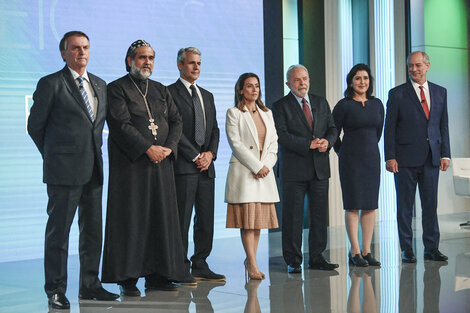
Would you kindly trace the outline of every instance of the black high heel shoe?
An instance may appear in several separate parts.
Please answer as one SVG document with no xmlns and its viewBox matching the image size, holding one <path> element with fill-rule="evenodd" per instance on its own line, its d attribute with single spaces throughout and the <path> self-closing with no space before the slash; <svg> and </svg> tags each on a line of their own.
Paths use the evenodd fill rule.
<svg viewBox="0 0 470 313">
<path fill-rule="evenodd" d="M 372 253 L 368 253 L 367 255 L 361 257 L 369 264 L 367 265 L 374 266 L 381 266 L 381 262 L 374 258 L 371 254 Z"/>
<path fill-rule="evenodd" d="M 349 260 L 349 264 L 360 267 L 368 267 L 368 263 L 363 259 L 360 253 L 359 254 L 355 254 L 354 256 L 349 252 L 348 256 Z"/>
</svg>

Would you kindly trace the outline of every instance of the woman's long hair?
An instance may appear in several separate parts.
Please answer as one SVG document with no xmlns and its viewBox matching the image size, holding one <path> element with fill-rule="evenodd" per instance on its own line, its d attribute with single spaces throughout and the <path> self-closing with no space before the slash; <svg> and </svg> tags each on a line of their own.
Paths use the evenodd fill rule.
<svg viewBox="0 0 470 313">
<path fill-rule="evenodd" d="M 256 74 L 252 73 L 243 73 L 238 79 L 236 84 L 235 87 L 235 107 L 236 107 L 243 112 L 245 112 L 244 108 L 245 104 L 245 100 L 241 92 L 244 86 L 246 80 L 249 78 L 255 77 L 257 80 L 259 85 L 260 85 L 260 81 L 258 76 Z M 259 108 L 263 111 L 265 112 L 269 110 L 263 103 L 261 99 L 261 87 L 259 93 L 257 100 L 256 98 L 256 103 Z"/>
</svg>

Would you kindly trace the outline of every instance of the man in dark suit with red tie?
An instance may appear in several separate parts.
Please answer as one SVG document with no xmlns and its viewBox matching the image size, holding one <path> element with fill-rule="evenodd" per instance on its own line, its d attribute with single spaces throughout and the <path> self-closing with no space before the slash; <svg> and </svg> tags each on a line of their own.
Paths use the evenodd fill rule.
<svg viewBox="0 0 470 313">
<path fill-rule="evenodd" d="M 47 209 L 48 219 L 45 238 L 45 290 L 49 299 L 49 305 L 55 309 L 67 309 L 71 306 L 65 295 L 67 284 L 67 265 L 69 232 L 78 205 L 80 236 L 79 250 L 80 262 L 80 284 L 79 299 L 113 300 L 120 296 L 108 292 L 102 287 L 98 277 L 102 240 L 102 207 L 103 162 L 101 154 L 102 132 L 106 115 L 107 100 L 106 95 L 106 83 L 98 77 L 86 71 L 89 55 L 89 38 L 81 31 L 72 31 L 65 34 L 59 45 L 61 54 L 66 66 L 58 72 L 41 78 L 33 95 L 34 104 L 31 109 L 28 121 L 28 131 L 43 159 L 43 180 L 47 185 L 47 191 L 49 198 Z"/>
<path fill-rule="evenodd" d="M 387 105 L 384 136 L 385 140 L 385 155 L 387 170 L 394 173 L 397 201 L 397 216 L 398 232 L 402 254 L 402 261 L 406 263 L 416 263 L 416 258 L 412 249 L 413 231 L 411 226 L 413 206 L 418 184 L 421 201 L 424 254 L 424 260 L 447 261 L 447 257 L 438 250 L 440 236 L 437 215 L 437 201 L 439 170 L 446 171 L 450 162 L 450 149 L 447 104 L 447 90 L 426 80 L 426 74 L 430 67 L 429 56 L 424 52 L 418 51 L 410 54 L 407 60 L 410 81 L 390 90 Z"/>
<path fill-rule="evenodd" d="M 195 46 L 179 49 L 177 56 L 177 65 L 180 72 L 180 78 L 168 88 L 178 108 L 183 120 L 183 132 L 178 145 L 180 155 L 174 165 L 180 223 L 185 253 L 185 265 L 189 271 L 190 264 L 193 277 L 188 277 L 180 283 L 187 285 L 195 285 L 195 280 L 225 281 L 225 276 L 213 272 L 209 267 L 206 261 L 212 249 L 214 222 L 214 201 L 215 173 L 214 162 L 217 156 L 219 140 L 219 130 L 216 117 L 216 112 L 213 94 L 199 86 L 195 81 L 199 78 L 201 67 L 201 53 Z M 188 234 L 194 206 L 195 211 L 194 224 L 194 253 L 190 261 L 187 257 L 188 247 Z"/>
<path fill-rule="evenodd" d="M 305 194 L 308 198 L 309 220 L 309 267 L 314 269 L 333 270 L 339 265 L 331 263 L 324 258 L 322 254 L 327 245 L 328 209 L 328 195 L 330 171 L 329 158 L 329 151 L 337 138 L 337 132 L 329 106 L 325 98 L 308 93 L 309 87 L 309 77 L 307 69 L 302 65 L 292 65 L 287 72 L 287 86 L 291 89 L 290 93 L 273 104 L 272 108 L 277 132 L 280 151 L 279 159 L 280 175 L 282 183 L 282 242 L 283 256 L 290 273 L 301 273 L 302 255 L 303 210 Z"/>
</svg>

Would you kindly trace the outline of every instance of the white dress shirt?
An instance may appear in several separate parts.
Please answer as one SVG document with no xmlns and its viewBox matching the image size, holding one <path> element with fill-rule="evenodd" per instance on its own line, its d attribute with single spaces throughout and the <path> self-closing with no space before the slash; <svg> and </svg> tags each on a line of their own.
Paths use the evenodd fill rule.
<svg viewBox="0 0 470 313">
<path fill-rule="evenodd" d="M 312 121 L 313 119 L 313 115 L 311 109 L 308 93 L 306 95 L 304 98 L 300 97 L 298 97 L 295 93 L 291 92 L 294 96 L 298 102 L 302 111 L 303 111 L 303 104 L 302 99 L 306 98 L 304 99 L 306 100 L 309 110 L 309 111 L 312 116 Z"/>
<path fill-rule="evenodd" d="M 421 85 L 411 80 L 412 85 L 416 93 L 419 100 L 421 101 L 421 89 L 418 87 L 423 86 L 423 88 L 425 96 L 429 111 L 431 110 L 431 105 L 429 88 L 427 80 L 426 80 L 424 84 Z"/>
<path fill-rule="evenodd" d="M 84 80 L 83 86 L 87 95 L 89 101 L 92 108 L 94 117 L 96 118 L 98 104 L 98 100 L 95 94 L 88 76 L 87 72 L 86 70 L 82 76 L 84 78 L 83 82 Z M 79 87 L 79 83 L 77 79 L 80 75 L 75 71 L 69 67 L 68 67 L 72 74 L 77 87 Z"/>
<path fill-rule="evenodd" d="M 203 115 L 204 121 L 204 127 L 206 127 L 206 120 L 204 104 L 203 100 L 202 95 L 196 83 L 192 84 L 195 86 L 197 92 L 202 108 Z M 180 77 L 181 78 L 179 78 L 186 88 L 191 96 L 192 96 L 192 90 L 190 89 L 191 83 Z"/>
</svg>

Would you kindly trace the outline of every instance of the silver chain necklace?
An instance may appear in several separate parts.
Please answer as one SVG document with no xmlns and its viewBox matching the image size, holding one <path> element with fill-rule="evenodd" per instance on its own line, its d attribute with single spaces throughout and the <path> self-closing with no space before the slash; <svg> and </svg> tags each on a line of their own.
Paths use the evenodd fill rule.
<svg viewBox="0 0 470 313">
<path fill-rule="evenodd" d="M 129 75 L 128 73 L 129 77 L 139 93 L 142 97 L 144 101 L 148 115 L 150 124 L 148 127 L 149 131 L 150 129 L 152 133 L 156 142 L 157 138 L 157 132 L 158 126 L 153 122 L 155 121 L 152 115 L 146 98 L 148 91 L 148 78 L 146 81 L 146 86 L 145 93 L 142 93 L 142 92 L 135 82 L 130 74 Z"/>
</svg>

